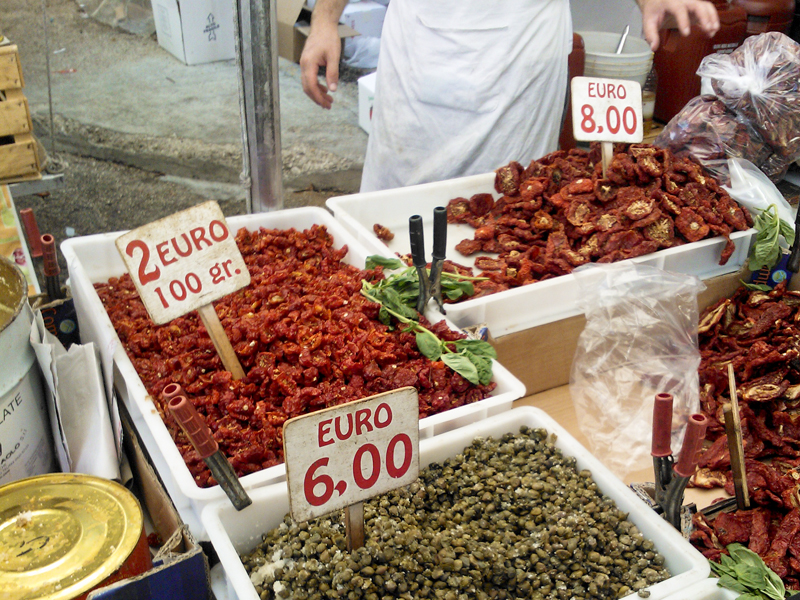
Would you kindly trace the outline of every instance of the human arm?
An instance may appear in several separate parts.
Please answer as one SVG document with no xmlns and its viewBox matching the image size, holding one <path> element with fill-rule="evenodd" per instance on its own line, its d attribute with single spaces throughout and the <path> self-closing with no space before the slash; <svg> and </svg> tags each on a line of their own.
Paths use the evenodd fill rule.
<svg viewBox="0 0 800 600">
<path fill-rule="evenodd" d="M 689 35 L 692 26 L 696 26 L 710 38 L 719 30 L 719 17 L 715 6 L 710 2 L 703 0 L 636 0 L 642 12 L 643 33 L 645 38 L 650 44 L 653 51 L 657 50 L 659 43 L 659 37 L 658 33 L 660 29 L 677 26 L 683 36 Z"/>
<path fill-rule="evenodd" d="M 316 4 L 312 13 L 310 32 L 303 49 L 300 60 L 302 87 L 307 96 L 323 108 L 330 109 L 333 101 L 332 97 L 328 92 L 335 92 L 338 84 L 341 43 L 338 32 L 338 22 L 349 0 L 317 0 Z M 318 77 L 321 66 L 326 68 L 326 85 L 320 82 Z"/>
</svg>

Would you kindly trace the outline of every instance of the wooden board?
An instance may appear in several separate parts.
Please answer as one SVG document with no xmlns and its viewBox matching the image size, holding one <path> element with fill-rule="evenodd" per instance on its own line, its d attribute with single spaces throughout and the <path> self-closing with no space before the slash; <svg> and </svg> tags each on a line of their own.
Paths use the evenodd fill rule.
<svg viewBox="0 0 800 600">
<path fill-rule="evenodd" d="M 25 133 L 30 133 L 32 130 L 32 124 L 27 100 L 21 90 L 17 89 L 0 91 L 0 136 L 8 136 Z"/>
<path fill-rule="evenodd" d="M 10 45 L 6 46 L 0 46 L 0 90 L 17 89 L 24 87 L 24 82 L 20 60 L 16 45 Z"/>
<path fill-rule="evenodd" d="M 10 136 L 12 141 L 8 143 L 0 143 L 0 180 L 4 181 L 23 176 L 34 175 L 40 176 L 40 166 L 36 141 L 30 133 Z"/>
</svg>

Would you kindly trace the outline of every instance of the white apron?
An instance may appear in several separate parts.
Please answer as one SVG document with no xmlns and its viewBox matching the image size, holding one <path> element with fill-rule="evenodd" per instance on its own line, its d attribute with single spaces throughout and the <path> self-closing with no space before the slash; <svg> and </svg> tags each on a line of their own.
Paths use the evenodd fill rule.
<svg viewBox="0 0 800 600">
<path fill-rule="evenodd" d="M 515 159 L 526 166 L 529 161 L 556 150 L 567 88 L 567 59 L 571 50 L 572 26 L 568 0 L 392 0 L 389 4 L 381 39 L 372 122 L 361 185 L 361 192 L 392 188 L 489 172 Z"/>
</svg>

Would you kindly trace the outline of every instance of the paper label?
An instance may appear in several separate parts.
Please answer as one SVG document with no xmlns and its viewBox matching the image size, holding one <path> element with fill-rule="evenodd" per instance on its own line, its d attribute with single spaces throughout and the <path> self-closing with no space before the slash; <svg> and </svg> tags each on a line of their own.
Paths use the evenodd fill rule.
<svg viewBox="0 0 800 600">
<path fill-rule="evenodd" d="M 643 140 L 642 99 L 641 85 L 637 82 L 627 80 L 584 77 L 575 77 L 571 81 L 573 130 L 575 139 L 581 141 L 622 142 L 639 143 Z"/>
<path fill-rule="evenodd" d="M 249 284 L 250 275 L 218 204 L 212 201 L 169 216 L 124 234 L 116 240 L 116 245 L 152 320 L 157 324 L 162 324 L 225 296 Z"/>
<path fill-rule="evenodd" d="M 308 520 L 411 483 L 419 476 L 419 411 L 417 390 L 407 387 L 291 419 L 284 424 L 284 452 L 292 517 L 297 521 Z"/>
</svg>

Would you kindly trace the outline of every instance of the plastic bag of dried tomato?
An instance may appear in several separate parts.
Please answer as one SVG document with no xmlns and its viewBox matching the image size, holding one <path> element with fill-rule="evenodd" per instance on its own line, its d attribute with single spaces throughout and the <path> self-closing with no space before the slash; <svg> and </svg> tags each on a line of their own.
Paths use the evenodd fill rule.
<svg viewBox="0 0 800 600">
<path fill-rule="evenodd" d="M 800 157 L 800 45 L 784 34 L 777 32 L 769 32 L 747 38 L 742 45 L 729 54 L 715 54 L 705 57 L 697 71 L 698 75 L 709 80 L 714 93 L 728 108 L 746 119 L 778 156 L 784 160 L 786 166 Z"/>
<path fill-rule="evenodd" d="M 571 370 L 570 390 L 580 429 L 587 439 L 592 452 L 621 479 L 628 473 L 653 465 L 650 455 L 654 397 L 658 393 L 670 393 L 674 396 L 673 409 L 672 448 L 678 451 L 688 417 L 699 410 L 699 371 L 700 357 L 697 338 L 698 313 L 697 294 L 706 287 L 698 278 L 627 262 L 611 264 L 588 264 L 574 271 L 580 290 L 579 298 L 586 317 L 586 325 L 579 338 Z"/>
</svg>

